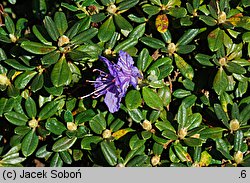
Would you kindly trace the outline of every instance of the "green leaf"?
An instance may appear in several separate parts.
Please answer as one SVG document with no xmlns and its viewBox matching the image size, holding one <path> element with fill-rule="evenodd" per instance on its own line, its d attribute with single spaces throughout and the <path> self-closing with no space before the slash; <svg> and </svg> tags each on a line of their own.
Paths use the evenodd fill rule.
<svg viewBox="0 0 250 183">
<path fill-rule="evenodd" d="M 90 127 L 93 131 L 94 132 L 97 134 L 101 134 L 104 129 L 105 131 L 106 127 L 106 121 L 102 113 L 98 113 L 100 114 L 95 115 L 89 122 Z"/>
<path fill-rule="evenodd" d="M 192 159 L 191 157 L 188 153 L 179 142 L 178 144 L 176 144 L 174 145 L 174 149 L 176 153 L 176 154 L 181 161 L 182 162 L 190 161 L 191 163 Z"/>
<path fill-rule="evenodd" d="M 25 102 L 25 108 L 27 113 L 30 118 L 35 118 L 37 113 L 37 110 L 35 101 L 30 97 L 28 97 Z"/>
<path fill-rule="evenodd" d="M 250 112 L 250 104 L 248 104 L 240 113 L 239 122 L 240 120 L 241 125 L 247 125 L 248 122 L 250 118 L 250 114 L 249 116 Z"/>
<path fill-rule="evenodd" d="M 144 153 L 145 147 L 146 146 L 141 146 L 140 148 L 132 150 L 128 152 L 124 161 L 124 165 L 128 166 L 127 165 L 127 163 L 133 158 L 138 155 L 140 155 Z"/>
<path fill-rule="evenodd" d="M 212 128 L 207 128 L 201 131 L 200 134 L 200 138 L 205 139 L 212 138 L 210 139 L 222 138 L 222 132 L 226 130 L 226 129 L 218 127 L 210 127 Z"/>
<path fill-rule="evenodd" d="M 146 104 L 150 107 L 157 110 L 162 110 L 163 108 L 163 102 L 161 98 L 160 99 L 159 95 L 149 88 L 147 87 L 143 87 L 142 92 L 143 98 Z"/>
<path fill-rule="evenodd" d="M 174 132 L 171 130 L 166 129 L 166 131 L 165 129 L 162 133 L 162 136 L 168 139 L 175 140 L 179 139 L 178 138 L 178 137 L 175 132 Z"/>
<path fill-rule="evenodd" d="M 115 120 L 115 121 L 111 123 L 110 128 L 111 131 L 114 132 L 118 131 L 125 123 L 125 122 L 119 119 Z"/>
<path fill-rule="evenodd" d="M 229 125 L 228 121 L 229 123 L 229 119 L 226 112 L 223 110 L 220 104 L 215 104 L 214 107 L 215 112 L 218 118 L 219 119 L 220 119 L 227 128 L 230 129 Z"/>
<path fill-rule="evenodd" d="M 136 134 L 132 136 L 129 142 L 129 146 L 131 149 L 132 150 L 139 149 L 140 147 L 144 145 L 145 141 L 146 140 L 143 140 L 139 139 L 138 135 Z"/>
<path fill-rule="evenodd" d="M 163 48 L 165 47 L 165 43 L 160 40 L 156 38 L 150 37 L 144 37 L 140 38 L 140 41 L 146 45 L 152 48 L 157 49 Z"/>
<path fill-rule="evenodd" d="M 38 145 L 39 141 L 39 139 L 37 135 L 36 134 L 35 130 L 30 130 L 30 131 L 24 138 L 22 142 L 22 152 L 25 157 L 26 155 L 26 157 L 31 155 L 36 149 Z"/>
<path fill-rule="evenodd" d="M 229 83 L 228 82 L 228 78 L 223 68 L 221 67 L 220 67 L 214 79 L 213 83 L 213 87 L 215 91 L 218 95 L 220 95 L 224 92 L 225 92 L 227 88 Z"/>
<path fill-rule="evenodd" d="M 57 28 L 55 23 L 52 19 L 51 17 L 47 16 L 45 16 L 44 23 L 44 25 L 48 33 L 52 39 L 52 40 L 57 41 L 58 37 L 59 39 L 60 34 Z"/>
<path fill-rule="evenodd" d="M 217 23 L 217 21 L 213 18 L 209 16 L 203 15 L 199 15 L 199 19 L 209 26 L 215 26 Z"/>
<path fill-rule="evenodd" d="M 45 124 L 45 128 L 51 132 L 57 135 L 61 135 L 66 129 L 67 131 L 67 129 L 64 124 L 60 122 L 55 118 L 51 118 L 47 120 Z"/>
<path fill-rule="evenodd" d="M 218 28 L 213 31 L 209 33 L 208 38 L 208 45 L 211 51 L 216 51 L 222 47 L 223 46 L 224 34 L 223 36 L 224 31 L 219 28 Z"/>
<path fill-rule="evenodd" d="M 59 107 L 59 102 L 52 101 L 52 102 L 47 103 L 42 109 L 39 114 L 38 117 L 39 120 L 44 120 L 54 115 L 57 111 Z"/>
<path fill-rule="evenodd" d="M 175 129 L 171 124 L 169 121 L 165 120 L 166 121 L 157 121 L 155 124 L 155 125 L 160 131 L 169 130 L 174 131 L 172 132 L 176 133 L 175 130 Z"/>
<path fill-rule="evenodd" d="M 188 117 L 187 121 L 184 127 L 188 129 L 189 130 L 193 129 L 194 128 L 199 127 L 202 121 L 202 115 L 199 113 L 195 113 L 189 116 Z"/>
<path fill-rule="evenodd" d="M 76 12 L 74 11 L 78 11 L 78 8 L 76 6 L 68 4 L 68 3 L 63 2 L 62 1 L 61 6 L 66 8 L 71 11 Z"/>
<path fill-rule="evenodd" d="M 19 126 L 14 129 L 15 134 L 19 135 L 24 136 L 30 131 L 30 127 L 28 126 Z"/>
<path fill-rule="evenodd" d="M 74 149 L 73 152 L 73 157 L 74 161 L 78 161 L 82 160 L 83 154 L 82 150 L 76 149 Z"/>
<path fill-rule="evenodd" d="M 55 64 L 51 73 L 51 80 L 53 84 L 55 87 L 59 87 L 62 86 L 67 85 L 71 82 L 72 78 L 72 74 L 69 67 L 67 62 L 64 56 L 62 56 L 62 58 Z"/>
<path fill-rule="evenodd" d="M 147 71 L 147 73 L 150 73 L 151 71 L 161 67 L 161 66 L 166 67 L 172 64 L 172 62 L 171 58 L 167 57 L 162 57 L 164 58 L 156 59 L 158 60 L 154 62 Z"/>
<path fill-rule="evenodd" d="M 43 27 L 36 25 L 35 24 L 32 28 L 32 30 L 34 34 L 39 40 L 41 42 L 45 45 L 52 45 L 52 42 L 48 41 L 45 36 L 44 33 L 45 32 L 47 31 L 43 29 Z"/>
<path fill-rule="evenodd" d="M 174 57 L 177 68 L 179 69 L 182 75 L 188 79 L 192 80 L 194 76 L 194 71 L 192 67 L 186 62 L 185 61 L 184 59 L 177 54 L 174 54 Z"/>
<path fill-rule="evenodd" d="M 65 162 L 67 164 L 72 164 L 72 160 L 71 156 L 68 151 L 63 151 L 59 153 L 61 158 L 62 158 L 63 162 Z"/>
<path fill-rule="evenodd" d="M 0 33 L 0 41 L 6 43 L 11 43 L 12 42 L 7 36 Z"/>
<path fill-rule="evenodd" d="M 68 25 L 66 17 L 64 13 L 62 12 L 56 12 L 54 18 L 55 24 L 58 31 L 61 37 L 63 34 L 64 34 L 68 27 Z"/>
<path fill-rule="evenodd" d="M 236 133 L 234 137 L 234 150 L 235 152 L 240 151 L 241 151 L 241 150 L 243 143 L 243 134 L 242 130 L 238 130 L 237 132 L 236 130 Z"/>
<path fill-rule="evenodd" d="M 186 16 L 187 14 L 187 10 L 183 7 L 173 7 L 175 8 L 170 8 L 169 10 L 169 14 L 174 17 L 177 18 L 181 18 Z"/>
<path fill-rule="evenodd" d="M 168 106 L 170 104 L 171 100 L 171 92 L 169 87 L 165 86 L 163 87 L 158 90 L 158 94 L 161 99 L 162 99 L 163 103 L 164 106 Z"/>
<path fill-rule="evenodd" d="M 54 64 L 58 61 L 60 56 L 60 52 L 58 51 L 54 51 L 52 52 L 51 52 L 42 57 L 41 61 L 43 65 L 49 65 Z"/>
<path fill-rule="evenodd" d="M 24 114 L 12 111 L 5 113 L 4 115 L 7 120 L 11 123 L 18 126 L 24 126 L 28 120 L 28 117 Z"/>
<path fill-rule="evenodd" d="M 138 69 L 142 71 L 145 71 L 152 61 L 153 59 L 150 57 L 149 52 L 146 48 L 143 48 L 138 57 L 137 64 Z"/>
<path fill-rule="evenodd" d="M 187 119 L 188 115 L 187 117 L 187 109 L 185 105 L 181 105 L 178 110 L 177 117 L 177 121 L 179 125 L 178 126 L 178 130 L 183 129 L 185 126 L 186 128 Z"/>
<path fill-rule="evenodd" d="M 148 5 L 144 7 L 143 6 L 143 11 L 149 15 L 151 16 L 154 15 L 158 14 L 160 11 L 160 7 L 156 6 Z"/>
<path fill-rule="evenodd" d="M 132 22 L 141 23 L 147 22 L 145 21 L 148 20 L 144 17 L 139 17 L 133 14 L 129 14 L 128 17 Z"/>
<path fill-rule="evenodd" d="M 110 40 L 113 35 L 115 31 L 115 26 L 113 21 L 113 17 L 111 15 L 101 26 L 98 32 L 98 36 L 99 40 L 103 42 L 108 42 L 106 41 Z"/>
<path fill-rule="evenodd" d="M 202 142 L 203 143 L 201 139 L 195 138 L 193 138 L 189 137 L 191 138 L 186 138 L 185 137 L 184 142 L 187 146 L 192 147 L 202 146 Z"/>
<path fill-rule="evenodd" d="M 31 89 L 34 93 L 35 92 L 39 90 L 43 87 L 44 83 L 44 78 L 43 74 L 39 74 L 41 73 L 37 74 L 34 78 L 31 83 Z"/>
<path fill-rule="evenodd" d="M 10 66 L 18 70 L 34 70 L 35 68 L 36 67 L 32 67 L 26 66 L 20 63 L 21 62 L 14 59 L 6 59 L 4 62 Z"/>
<path fill-rule="evenodd" d="M 177 53 L 180 54 L 186 54 L 190 53 L 195 50 L 196 46 L 194 45 L 179 45 L 177 48 Z"/>
<path fill-rule="evenodd" d="M 98 29 L 96 28 L 91 28 L 78 34 L 72 38 L 71 43 L 77 45 L 83 44 L 84 43 L 88 41 L 97 35 L 98 31 Z"/>
<path fill-rule="evenodd" d="M 13 21 L 10 17 L 11 16 L 6 15 L 8 16 L 5 16 L 5 24 L 7 31 L 8 29 L 9 34 L 10 34 L 14 35 L 15 33 L 15 25 Z"/>
<path fill-rule="evenodd" d="M 51 52 L 57 49 L 57 47 L 48 45 L 43 45 L 45 44 L 29 41 L 23 41 L 20 46 L 27 51 L 35 54 L 46 54 Z"/>
<path fill-rule="evenodd" d="M 89 121 L 95 116 L 95 112 L 91 109 L 84 111 L 78 114 L 77 115 L 75 119 L 75 123 L 80 124 L 85 123 L 83 122 Z"/>
<path fill-rule="evenodd" d="M 115 150 L 113 144 L 112 146 L 109 142 L 105 141 L 103 141 L 99 144 L 101 145 L 101 149 L 106 160 L 109 164 L 109 165 L 114 166 L 117 164 L 117 158 Z"/>
<path fill-rule="evenodd" d="M 140 0 L 125 0 L 127 1 L 123 1 L 119 4 L 118 8 L 120 11 L 125 10 L 127 10 L 135 6 L 139 1 Z"/>
<path fill-rule="evenodd" d="M 141 155 L 134 157 L 132 160 L 127 163 L 127 167 L 143 167 L 144 164 L 148 158 L 148 156 L 146 155 Z"/>
<path fill-rule="evenodd" d="M 188 96 L 191 95 L 191 92 L 186 90 L 180 89 L 178 89 L 173 92 L 173 96 L 177 98 L 183 98 Z"/>
<path fill-rule="evenodd" d="M 114 49 L 115 52 L 117 52 L 121 50 L 125 50 L 125 51 L 130 48 L 134 46 L 138 43 L 138 39 L 132 38 L 127 38 L 129 39 L 125 39 L 125 40 L 120 42 Z"/>
<path fill-rule="evenodd" d="M 245 74 L 246 73 L 246 69 L 245 68 L 241 66 L 236 63 L 232 62 L 228 62 L 226 66 L 226 68 L 229 72 L 237 74 Z"/>
<path fill-rule="evenodd" d="M 81 149 L 88 150 L 92 150 L 93 143 L 94 144 L 98 144 L 101 140 L 102 142 L 102 137 L 98 136 L 86 136 L 82 139 L 81 144 Z"/>
<path fill-rule="evenodd" d="M 227 144 L 223 139 L 219 138 L 217 138 L 216 140 L 215 138 L 216 145 L 216 149 L 221 152 L 223 156 L 224 156 L 229 160 L 233 160 L 233 158 L 230 154 Z"/>
<path fill-rule="evenodd" d="M 30 81 L 37 73 L 36 71 L 27 71 L 23 73 L 16 78 L 14 83 L 17 89 L 24 89 L 26 86 Z"/>
<path fill-rule="evenodd" d="M 52 149 L 52 150 L 56 152 L 60 152 L 68 150 L 71 146 L 73 146 L 77 139 L 77 137 L 70 138 L 66 137 L 63 137 L 59 139 L 53 144 Z"/>
<path fill-rule="evenodd" d="M 139 39 L 139 38 L 143 36 L 145 32 L 145 28 L 146 24 L 144 23 L 142 24 L 141 24 L 134 28 L 132 32 L 129 34 L 129 38 Z"/>
<path fill-rule="evenodd" d="M 1 98 L 0 101 L 0 115 L 2 118 L 3 113 L 11 111 L 14 106 L 13 99 Z"/>
<path fill-rule="evenodd" d="M 135 109 L 139 107 L 140 106 L 142 101 L 141 96 L 139 91 L 135 90 L 133 90 L 129 91 L 126 95 L 125 102 L 127 108 L 131 110 L 131 109 Z"/>
<path fill-rule="evenodd" d="M 25 158 L 23 158 L 19 157 L 19 153 L 14 153 L 16 154 L 13 154 L 2 159 L 1 162 L 1 166 L 2 164 L 5 168 L 5 166 L 16 167 L 12 165 L 17 165 L 27 159 Z"/>
<path fill-rule="evenodd" d="M 134 121 L 137 123 L 140 123 L 144 118 L 142 113 L 141 110 L 137 109 L 131 109 L 133 110 L 128 110 L 128 113 L 129 115 L 133 120 Z"/>
<path fill-rule="evenodd" d="M 0 50 L 0 61 L 8 59 L 7 58 L 7 57 L 5 52 L 1 47 Z"/>
<path fill-rule="evenodd" d="M 50 167 L 62 167 L 63 163 L 63 162 L 59 154 L 60 153 L 55 153 L 55 154 L 52 158 L 50 162 Z"/>
<path fill-rule="evenodd" d="M 211 56 L 199 53 L 195 56 L 195 59 L 201 64 L 207 66 L 213 66 L 214 64 L 210 62 L 210 60 L 212 57 Z"/>
</svg>

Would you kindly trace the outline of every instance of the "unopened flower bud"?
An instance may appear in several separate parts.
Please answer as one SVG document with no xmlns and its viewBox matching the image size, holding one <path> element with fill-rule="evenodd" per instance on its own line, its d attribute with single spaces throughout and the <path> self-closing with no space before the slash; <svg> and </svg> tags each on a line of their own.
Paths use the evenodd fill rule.
<svg viewBox="0 0 250 183">
<path fill-rule="evenodd" d="M 221 66 L 225 66 L 227 62 L 227 59 L 223 57 L 224 58 L 220 58 L 219 61 L 219 62 Z"/>
<path fill-rule="evenodd" d="M 218 24 L 225 23 L 226 19 L 226 14 L 223 10 L 222 13 L 221 11 L 218 17 Z"/>
<path fill-rule="evenodd" d="M 107 129 L 105 129 L 102 134 L 102 137 L 105 139 L 107 139 L 111 137 L 111 130 Z"/>
<path fill-rule="evenodd" d="M 112 14 L 115 14 L 117 10 L 117 8 L 114 4 L 110 4 L 112 5 L 108 6 L 107 11 Z"/>
<path fill-rule="evenodd" d="M 182 128 L 178 131 L 178 135 L 180 139 L 184 139 L 187 134 L 187 128 Z"/>
<path fill-rule="evenodd" d="M 9 36 L 11 40 L 12 43 L 15 43 L 17 40 L 16 36 L 12 34 L 9 34 Z"/>
<path fill-rule="evenodd" d="M 33 119 L 28 122 L 29 127 L 34 128 L 36 128 L 38 125 L 38 121 L 37 120 L 33 118 Z"/>
<path fill-rule="evenodd" d="M 0 85 L 10 85 L 10 81 L 6 75 L 4 74 L 0 74 Z"/>
<path fill-rule="evenodd" d="M 70 132 L 71 131 L 77 130 L 77 125 L 73 122 L 67 122 L 67 128 Z"/>
<path fill-rule="evenodd" d="M 146 120 L 144 120 L 142 124 L 143 129 L 147 131 L 150 131 L 152 129 L 152 125 L 150 121 Z"/>
<path fill-rule="evenodd" d="M 173 54 L 176 50 L 176 45 L 174 43 L 170 43 L 167 48 L 168 49 L 168 53 L 171 54 Z"/>
<path fill-rule="evenodd" d="M 68 37 L 64 35 L 62 35 L 58 40 L 58 46 L 60 47 L 64 45 L 69 43 L 70 41 Z"/>
<path fill-rule="evenodd" d="M 230 122 L 230 129 L 231 131 L 235 131 L 239 129 L 240 127 L 239 121 L 236 119 L 232 119 Z"/>
<path fill-rule="evenodd" d="M 159 164 L 160 162 L 160 156 L 158 155 L 156 155 L 151 158 L 151 162 L 152 166 L 155 166 Z"/>
<path fill-rule="evenodd" d="M 122 167 L 120 168 L 125 167 L 124 164 L 120 163 L 115 166 L 117 167 Z"/>
<path fill-rule="evenodd" d="M 241 151 L 237 151 L 234 155 L 234 159 L 237 164 L 240 164 L 243 160 L 243 153 Z"/>
</svg>

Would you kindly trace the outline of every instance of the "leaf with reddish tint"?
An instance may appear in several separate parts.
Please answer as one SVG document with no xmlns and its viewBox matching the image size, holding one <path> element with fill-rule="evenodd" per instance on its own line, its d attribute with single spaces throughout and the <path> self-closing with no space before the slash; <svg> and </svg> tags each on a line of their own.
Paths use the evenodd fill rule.
<svg viewBox="0 0 250 183">
<path fill-rule="evenodd" d="M 166 14 L 161 14 L 163 15 L 158 15 L 155 22 L 156 27 L 159 32 L 162 33 L 166 32 L 168 28 L 169 22 L 167 17 Z"/>
</svg>

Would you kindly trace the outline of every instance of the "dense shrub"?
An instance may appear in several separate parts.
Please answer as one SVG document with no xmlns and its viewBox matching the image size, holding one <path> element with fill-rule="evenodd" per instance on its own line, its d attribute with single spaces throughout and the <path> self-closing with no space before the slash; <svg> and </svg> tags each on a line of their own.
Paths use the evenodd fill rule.
<svg viewBox="0 0 250 183">
<path fill-rule="evenodd" d="M 237 1 L 223 0 L 141 0 L 39 0 L 27 1 L 4 0 L 0 8 L 0 95 L 0 166 L 190 166 L 250 166 L 249 144 L 250 130 L 250 98 L 249 94 L 250 70 L 250 0 Z"/>
</svg>

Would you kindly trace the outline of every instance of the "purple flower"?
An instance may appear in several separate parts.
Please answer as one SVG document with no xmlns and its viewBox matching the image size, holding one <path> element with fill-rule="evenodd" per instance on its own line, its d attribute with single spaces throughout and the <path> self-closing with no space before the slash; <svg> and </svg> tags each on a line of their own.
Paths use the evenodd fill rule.
<svg viewBox="0 0 250 183">
<path fill-rule="evenodd" d="M 95 91 L 81 98 L 83 98 L 92 95 L 96 98 L 102 95 L 105 95 L 104 101 L 108 107 L 109 111 L 113 113 L 119 110 L 121 100 L 125 95 L 130 84 L 136 88 L 138 82 L 138 78 L 142 78 L 142 77 L 137 67 L 133 66 L 134 62 L 131 56 L 127 53 L 121 50 L 120 52 L 119 50 L 119 56 L 117 64 L 110 62 L 107 58 L 100 56 L 99 55 L 99 59 L 105 63 L 108 68 L 109 72 L 110 73 L 106 73 L 100 70 L 96 69 L 93 71 L 99 71 L 100 75 L 95 81 L 88 81 L 94 83 Z"/>
</svg>

